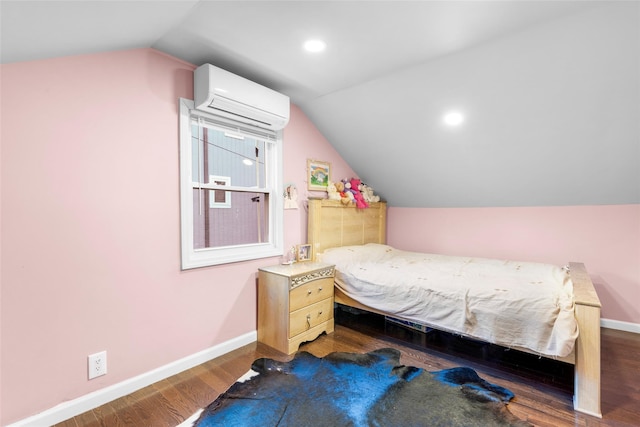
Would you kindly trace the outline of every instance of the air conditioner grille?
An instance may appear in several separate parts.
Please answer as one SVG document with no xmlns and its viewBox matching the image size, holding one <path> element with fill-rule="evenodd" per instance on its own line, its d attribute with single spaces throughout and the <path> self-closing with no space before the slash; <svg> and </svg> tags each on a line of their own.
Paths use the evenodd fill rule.
<svg viewBox="0 0 640 427">
<path fill-rule="evenodd" d="M 272 126 L 272 124 L 267 122 L 255 119 L 255 118 L 240 114 L 220 108 L 212 104 L 208 107 L 214 110 L 222 112 L 235 117 L 240 118 L 254 122 L 264 124 L 262 125 Z"/>
</svg>

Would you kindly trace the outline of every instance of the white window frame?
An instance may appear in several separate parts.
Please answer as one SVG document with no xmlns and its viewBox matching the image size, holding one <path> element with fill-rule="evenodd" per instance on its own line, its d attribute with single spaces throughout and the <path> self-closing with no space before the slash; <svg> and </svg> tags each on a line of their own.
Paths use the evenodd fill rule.
<svg viewBox="0 0 640 427">
<path fill-rule="evenodd" d="M 251 130 L 251 126 L 195 110 L 193 101 L 181 98 L 179 102 L 180 158 L 180 198 L 181 220 L 181 266 L 182 270 L 278 256 L 282 256 L 284 227 L 283 199 L 281 196 L 283 163 L 282 158 L 282 131 L 275 132 L 275 141 L 270 143 L 265 156 L 266 181 L 264 190 L 269 194 L 269 234 L 269 241 L 261 243 L 214 248 L 194 249 L 193 198 L 191 124 L 191 117 L 195 115 L 209 118 L 221 123 L 226 123 L 237 128 Z M 220 189 L 218 185 L 201 185 L 201 188 Z M 247 191 L 243 188 L 234 188 L 234 190 Z"/>
</svg>

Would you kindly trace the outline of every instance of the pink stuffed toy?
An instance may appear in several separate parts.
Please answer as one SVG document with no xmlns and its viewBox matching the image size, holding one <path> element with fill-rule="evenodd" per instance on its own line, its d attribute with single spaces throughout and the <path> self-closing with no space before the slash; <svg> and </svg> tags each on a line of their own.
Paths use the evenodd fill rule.
<svg viewBox="0 0 640 427">
<path fill-rule="evenodd" d="M 368 208 L 369 206 L 365 200 L 363 194 L 360 192 L 361 180 L 353 177 L 350 181 L 350 186 L 352 191 L 354 195 L 354 199 L 356 204 L 356 207 L 360 209 Z"/>
</svg>

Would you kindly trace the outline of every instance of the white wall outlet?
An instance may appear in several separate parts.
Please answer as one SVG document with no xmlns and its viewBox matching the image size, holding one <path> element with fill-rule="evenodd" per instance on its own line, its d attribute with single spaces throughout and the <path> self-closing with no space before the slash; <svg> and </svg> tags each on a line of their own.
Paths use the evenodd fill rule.
<svg viewBox="0 0 640 427">
<path fill-rule="evenodd" d="M 107 351 L 103 351 L 88 356 L 88 380 L 107 374 Z"/>
</svg>

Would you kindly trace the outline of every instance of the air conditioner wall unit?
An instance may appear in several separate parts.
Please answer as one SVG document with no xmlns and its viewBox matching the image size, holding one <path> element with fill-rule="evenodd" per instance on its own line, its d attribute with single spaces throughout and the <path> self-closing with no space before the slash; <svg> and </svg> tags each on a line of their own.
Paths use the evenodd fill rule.
<svg viewBox="0 0 640 427">
<path fill-rule="evenodd" d="M 194 73 L 194 103 L 196 109 L 218 115 L 265 129 L 278 130 L 282 129 L 287 125 L 290 115 L 290 101 L 288 97 L 273 90 L 209 64 L 204 64 L 196 69 Z"/>
</svg>

